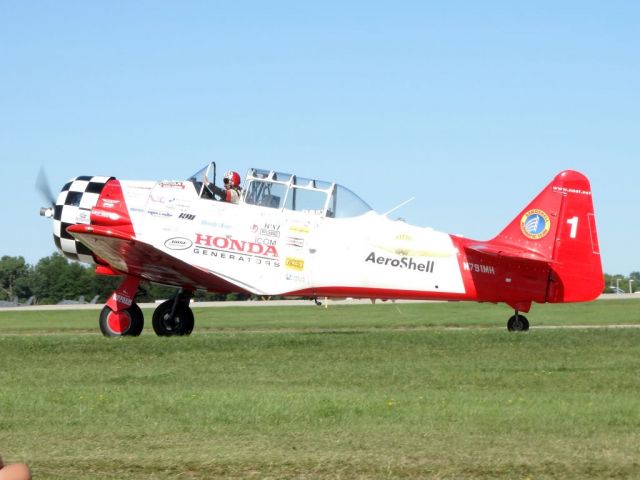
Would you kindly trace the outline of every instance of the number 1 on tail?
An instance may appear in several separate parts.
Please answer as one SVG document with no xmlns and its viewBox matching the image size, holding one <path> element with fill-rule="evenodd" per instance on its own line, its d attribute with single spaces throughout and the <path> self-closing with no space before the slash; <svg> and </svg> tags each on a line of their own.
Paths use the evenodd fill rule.
<svg viewBox="0 0 640 480">
<path fill-rule="evenodd" d="M 579 218 L 575 215 L 574 217 L 567 219 L 567 223 L 572 226 L 571 227 L 570 233 L 569 235 L 571 239 L 575 239 L 577 235 L 577 231 Z"/>
</svg>

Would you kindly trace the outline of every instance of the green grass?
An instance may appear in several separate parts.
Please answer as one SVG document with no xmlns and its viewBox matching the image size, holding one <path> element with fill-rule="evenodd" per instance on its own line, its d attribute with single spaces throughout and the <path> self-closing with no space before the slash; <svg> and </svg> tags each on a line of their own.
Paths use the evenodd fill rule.
<svg viewBox="0 0 640 480">
<path fill-rule="evenodd" d="M 147 332 L 139 338 L 105 339 L 97 333 L 97 311 L 51 312 L 11 311 L 0 315 L 0 362 L 0 452 L 9 461 L 27 461 L 35 472 L 35 478 L 72 479 L 346 478 L 498 478 L 503 479 L 640 478 L 640 328 L 579 329 L 534 329 L 538 325 L 640 324 L 640 301 L 627 300 L 578 305 L 536 306 L 528 316 L 533 329 L 525 334 L 509 334 L 504 327 L 509 308 L 474 304 L 445 304 L 262 308 L 196 308 L 196 330 L 190 338 L 159 338 Z M 461 330 L 442 326 L 472 326 Z"/>
<path fill-rule="evenodd" d="M 439 327 L 504 327 L 508 318 L 513 312 L 503 305 L 468 303 L 421 303 L 397 304 L 380 302 L 375 305 L 347 305 L 342 302 L 329 301 L 329 308 L 309 306 L 279 307 L 255 307 L 211 308 L 195 307 L 196 333 L 225 330 L 239 331 L 254 330 L 290 330 L 323 331 L 329 329 L 342 330 L 422 328 Z M 640 298 L 620 300 L 605 300 L 589 303 L 549 305 L 534 305 L 530 313 L 526 314 L 533 326 L 603 325 L 640 323 Z M 79 332 L 96 333 L 99 310 L 70 310 L 44 311 L 25 309 L 0 311 L 0 333 L 65 333 Z M 153 309 L 144 309 L 146 333 L 153 334 L 150 326 Z"/>
</svg>

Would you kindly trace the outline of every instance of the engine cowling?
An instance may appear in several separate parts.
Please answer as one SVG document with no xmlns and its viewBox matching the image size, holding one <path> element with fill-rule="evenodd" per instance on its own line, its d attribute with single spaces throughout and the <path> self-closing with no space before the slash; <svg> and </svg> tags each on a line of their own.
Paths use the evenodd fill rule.
<svg viewBox="0 0 640 480">
<path fill-rule="evenodd" d="M 66 258 L 87 263 L 96 263 L 94 256 L 83 244 L 74 239 L 72 235 L 66 231 L 69 226 L 77 224 L 91 224 L 91 211 L 98 202 L 100 195 L 107 184 L 114 177 L 98 176 L 79 176 L 72 179 L 62 187 L 55 204 L 53 215 L 53 234 L 55 245 Z"/>
</svg>

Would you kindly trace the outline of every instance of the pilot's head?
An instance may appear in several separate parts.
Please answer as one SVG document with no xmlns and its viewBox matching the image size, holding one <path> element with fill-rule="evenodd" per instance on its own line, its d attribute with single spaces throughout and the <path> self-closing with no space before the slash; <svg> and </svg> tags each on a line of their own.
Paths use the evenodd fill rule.
<svg viewBox="0 0 640 480">
<path fill-rule="evenodd" d="M 237 172 L 233 171 L 229 171 L 225 173 L 223 180 L 225 187 L 226 188 L 239 187 L 240 185 L 241 179 L 240 181 L 240 176 Z"/>
</svg>

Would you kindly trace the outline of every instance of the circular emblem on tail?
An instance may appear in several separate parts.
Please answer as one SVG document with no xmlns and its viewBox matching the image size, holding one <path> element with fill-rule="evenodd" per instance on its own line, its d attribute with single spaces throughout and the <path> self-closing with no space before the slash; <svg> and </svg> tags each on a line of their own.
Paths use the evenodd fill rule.
<svg viewBox="0 0 640 480">
<path fill-rule="evenodd" d="M 523 216 L 520 223 L 522 233 L 528 238 L 536 240 L 545 237 L 549 232 L 551 225 L 550 217 L 543 211 L 538 209 L 533 209 L 526 212 Z"/>
</svg>

